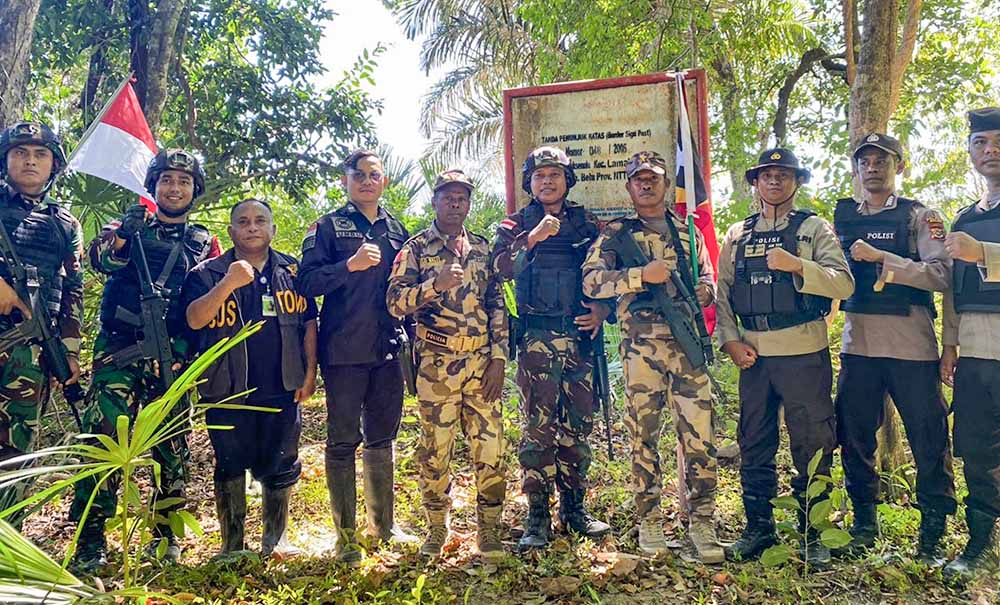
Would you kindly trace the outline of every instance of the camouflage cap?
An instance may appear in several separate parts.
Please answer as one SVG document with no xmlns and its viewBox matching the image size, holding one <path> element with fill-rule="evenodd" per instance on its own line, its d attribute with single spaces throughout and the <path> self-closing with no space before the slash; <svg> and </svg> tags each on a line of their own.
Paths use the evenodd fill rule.
<svg viewBox="0 0 1000 605">
<path fill-rule="evenodd" d="M 644 170 L 648 170 L 660 175 L 666 175 L 666 162 L 662 155 L 654 151 L 640 151 L 631 157 L 626 167 L 626 177 L 630 178 L 639 172 Z"/>
<path fill-rule="evenodd" d="M 865 148 L 870 147 L 881 149 L 896 156 L 898 160 L 902 161 L 903 157 L 903 153 L 902 146 L 898 140 L 886 134 L 873 132 L 864 137 L 854 150 L 852 158 L 856 160 Z"/>
<path fill-rule="evenodd" d="M 461 169 L 448 169 L 438 174 L 433 187 L 433 191 L 436 192 L 440 189 L 452 183 L 457 183 L 467 187 L 470 193 L 476 188 L 470 179 Z"/>
<path fill-rule="evenodd" d="M 798 159 L 791 150 L 783 148 L 773 148 L 764 151 L 760 156 L 756 165 L 748 169 L 745 173 L 745 177 L 748 183 L 753 185 L 760 170 L 766 167 L 773 166 L 785 167 L 794 170 L 797 178 L 801 179 L 804 182 L 808 182 L 811 176 L 811 172 L 808 169 L 801 167 Z"/>
<path fill-rule="evenodd" d="M 1000 108 L 994 107 L 987 107 L 968 112 L 968 116 L 970 135 L 979 132 L 995 130 L 1000 130 Z"/>
</svg>

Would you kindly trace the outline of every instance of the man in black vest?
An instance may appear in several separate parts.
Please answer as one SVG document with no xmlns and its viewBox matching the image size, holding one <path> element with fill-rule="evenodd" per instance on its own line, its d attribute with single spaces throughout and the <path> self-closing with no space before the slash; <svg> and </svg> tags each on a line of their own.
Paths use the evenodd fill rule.
<svg viewBox="0 0 1000 605">
<path fill-rule="evenodd" d="M 201 353 L 223 338 L 233 336 L 245 325 L 264 321 L 262 329 L 207 368 L 199 389 L 202 401 L 238 403 L 277 409 L 277 413 L 213 408 L 205 415 L 209 425 L 232 426 L 231 430 L 209 430 L 209 434 L 216 456 L 214 479 L 216 508 L 219 517 L 223 554 L 245 549 L 244 526 L 246 511 L 246 470 L 250 469 L 263 486 L 263 520 L 262 555 L 284 557 L 298 553 L 285 539 L 290 489 L 299 479 L 298 443 L 301 431 L 300 403 L 311 396 L 316 386 L 316 309 L 314 301 L 299 294 L 294 283 L 299 261 L 269 247 L 276 230 L 270 205 L 253 197 L 232 206 L 229 232 L 234 247 L 219 257 L 199 264 L 188 276 L 183 287 L 187 324 L 197 333 L 196 346 Z M 236 399 L 231 396 L 251 390 L 249 394 Z"/>
<path fill-rule="evenodd" d="M 966 577 L 985 567 L 996 544 L 996 522 L 1000 514 L 1000 340 L 997 336 L 1000 332 L 1000 108 L 986 108 L 970 112 L 969 156 L 974 168 L 986 181 L 987 189 L 980 201 L 960 211 L 946 240 L 947 253 L 954 259 L 952 291 L 944 296 L 941 371 L 942 380 L 954 388 L 953 404 L 955 455 L 962 458 L 969 494 L 965 501 L 969 538 L 963 553 L 944 569 L 945 578 Z"/>
<path fill-rule="evenodd" d="M 363 456 L 368 532 L 374 539 L 415 542 L 419 539 L 396 528 L 393 512 L 393 445 L 402 416 L 403 380 L 399 362 L 401 323 L 389 314 L 385 300 L 393 260 L 409 236 L 403 224 L 378 203 L 388 181 L 381 159 L 373 151 L 361 149 L 351 154 L 344 162 L 345 173 L 341 180 L 349 198 L 348 204 L 320 218 L 309 229 L 302 245 L 302 262 L 298 284 L 301 295 L 313 297 L 323 296 L 318 343 L 320 367 L 324 378 L 327 409 L 326 477 L 334 522 L 337 529 L 337 557 L 341 562 L 357 563 L 362 556 L 355 543 L 356 509 L 355 453 L 359 445 L 364 444 Z"/>
<path fill-rule="evenodd" d="M 947 290 L 951 264 L 944 247 L 945 234 L 941 215 L 920 203 L 895 195 L 895 177 L 905 169 L 902 148 L 897 140 L 879 132 L 865 136 L 852 155 L 853 170 L 862 187 L 862 200 L 839 199 L 835 210 L 835 229 L 856 281 L 855 293 L 841 304 L 845 317 L 836 402 L 838 441 L 841 446 L 846 483 L 854 512 L 850 550 L 856 552 L 873 546 L 878 530 L 876 509 L 879 493 L 879 477 L 875 469 L 876 433 L 883 420 L 883 399 L 888 392 L 902 417 L 917 469 L 917 505 L 922 512 L 917 557 L 928 565 L 941 565 L 939 544 L 946 527 L 946 517 L 956 510 L 947 419 L 948 410 L 941 393 L 938 371 L 938 348 L 933 323 L 935 312 L 932 292 Z"/>
<path fill-rule="evenodd" d="M 525 412 L 525 425 L 518 456 L 524 472 L 522 488 L 530 503 L 519 548 L 523 550 L 543 547 L 549 542 L 550 524 L 549 497 L 553 481 L 560 491 L 560 517 L 565 528 L 596 539 L 608 533 L 611 526 L 592 517 L 584 506 L 587 472 L 593 456 L 587 439 L 593 427 L 594 399 L 592 388 L 593 361 L 591 340 L 597 336 L 610 310 L 610 305 L 583 297 L 581 265 L 600 231 L 596 216 L 565 198 L 576 179 L 568 156 L 559 148 L 543 147 L 534 150 L 523 164 L 522 188 L 532 196 L 528 206 L 499 223 L 491 261 L 500 275 L 516 282 L 519 361 L 517 379 Z"/>
<path fill-rule="evenodd" d="M 824 318 L 831 310 L 831 300 L 850 297 L 855 284 L 843 253 L 830 225 L 814 213 L 794 208 L 796 192 L 811 176 L 789 149 L 777 148 L 765 151 L 745 175 L 761 205 L 761 212 L 731 226 L 720 252 L 716 340 L 739 368 L 741 479 L 747 524 L 741 537 L 726 553 L 727 558 L 754 559 L 777 541 L 771 501 L 777 494 L 776 452 L 779 445 L 778 410 L 783 407 L 796 474 L 790 483 L 800 503 L 799 521 L 801 536 L 809 535 L 807 556 L 810 564 L 829 563 L 830 553 L 807 522 L 806 499 L 809 462 L 819 449 L 823 451 L 816 473 L 828 476 L 836 441 L 828 331 Z M 813 506 L 824 497 L 811 498 Z"/>
<path fill-rule="evenodd" d="M 147 169 L 145 185 L 158 204 L 154 215 L 141 205 L 130 207 L 123 218 L 106 226 L 90 245 L 89 254 L 93 269 L 107 276 L 100 309 L 101 328 L 94 343 L 93 377 L 83 417 L 84 429 L 90 433 L 114 434 L 117 418 L 121 415 L 135 416 L 137 404 L 152 402 L 164 393 L 163 385 L 153 361 L 141 359 L 121 367 L 115 363 L 114 355 L 139 341 L 143 328 L 122 319 L 119 308 L 141 317 L 140 296 L 140 267 L 144 256 L 155 288 L 170 301 L 166 321 L 177 370 L 188 355 L 188 344 L 184 338 L 186 327 L 180 295 L 185 276 L 199 262 L 218 255 L 218 243 L 205 227 L 187 222 L 195 199 L 205 191 L 205 174 L 194 154 L 178 149 L 164 149 L 156 155 Z M 82 572 L 94 571 L 106 565 L 104 529 L 106 519 L 115 514 L 117 485 L 107 481 L 97 493 L 79 538 L 74 567 Z M 188 457 L 186 439 L 182 436 L 154 449 L 153 456 L 161 464 L 161 480 L 156 499 L 184 498 L 185 468 Z M 176 561 L 182 552 L 169 525 L 156 526 L 150 552 L 156 552 L 159 542 L 166 539 L 165 560 Z M 94 490 L 95 480 L 84 480 L 76 484 L 70 519 L 79 520 Z M 165 516 L 181 508 L 183 504 L 178 502 L 159 511 Z"/>
</svg>

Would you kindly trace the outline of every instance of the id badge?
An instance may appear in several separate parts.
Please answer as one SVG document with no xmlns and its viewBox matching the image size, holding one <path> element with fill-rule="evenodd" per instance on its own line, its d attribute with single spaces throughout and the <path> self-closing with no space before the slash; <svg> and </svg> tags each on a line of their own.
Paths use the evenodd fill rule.
<svg viewBox="0 0 1000 605">
<path fill-rule="evenodd" d="M 273 296 L 269 295 L 262 295 L 261 299 L 262 301 L 262 315 L 265 317 L 276 317 L 277 315 L 275 304 L 275 300 Z"/>
</svg>

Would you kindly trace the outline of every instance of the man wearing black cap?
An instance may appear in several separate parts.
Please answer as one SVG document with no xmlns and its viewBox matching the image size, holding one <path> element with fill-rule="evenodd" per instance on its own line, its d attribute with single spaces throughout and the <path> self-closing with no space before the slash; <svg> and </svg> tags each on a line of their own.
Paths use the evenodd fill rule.
<svg viewBox="0 0 1000 605">
<path fill-rule="evenodd" d="M 839 199 L 835 210 L 835 228 L 855 279 L 855 293 L 841 304 L 845 317 L 836 402 L 838 441 L 841 447 L 848 494 L 853 502 L 852 552 L 871 547 L 879 531 L 876 510 L 880 481 L 875 467 L 876 433 L 883 420 L 883 398 L 890 393 L 904 423 L 917 468 L 917 502 L 922 514 L 917 558 L 929 565 L 941 565 L 939 544 L 946 527 L 946 517 L 956 510 L 947 419 L 948 410 L 941 393 L 938 371 L 938 349 L 933 323 L 935 312 L 932 292 L 948 289 L 951 261 L 945 250 L 945 232 L 940 214 L 918 202 L 895 195 L 895 177 L 905 169 L 902 148 L 897 140 L 880 132 L 865 136 L 852 155 L 853 170 L 862 187 L 862 200 Z"/>
<path fill-rule="evenodd" d="M 703 307 L 713 303 L 715 296 L 713 268 L 699 231 L 693 244 L 683 221 L 664 203 L 669 182 L 664 158 L 656 152 L 645 151 L 634 154 L 626 166 L 627 186 L 636 214 L 610 222 L 591 250 L 584 265 L 584 292 L 593 297 L 617 298 L 622 331 L 621 352 L 628 401 L 626 421 L 631 436 L 634 497 L 639 524 L 639 549 L 653 556 L 667 552 L 661 508 L 662 476 L 658 443 L 665 409 L 671 415 L 685 458 L 685 484 L 689 506 L 688 546 L 680 552 L 683 559 L 709 564 L 725 561 L 714 524 L 717 465 L 709 374 L 686 356 L 673 323 L 651 292 L 651 285 L 664 284 L 674 309 L 690 309 L 690 301 L 683 300 L 671 278 L 681 279 Z M 630 237 L 649 262 L 643 266 L 626 266 L 617 250 Z M 700 277 L 695 284 L 690 266 L 692 254 L 697 256 Z M 688 315 L 688 328 L 701 319 L 692 313 Z"/>
<path fill-rule="evenodd" d="M 550 524 L 549 496 L 554 482 L 560 493 L 560 517 L 565 528 L 596 539 L 610 532 L 610 526 L 590 515 L 584 504 L 588 471 L 593 455 L 587 439 L 593 427 L 594 399 L 592 388 L 593 360 L 591 340 L 601 335 L 601 327 L 610 310 L 609 304 L 584 297 L 581 288 L 581 264 L 600 230 L 596 217 L 582 206 L 566 198 L 576 179 L 569 157 L 561 149 L 545 146 L 532 151 L 522 168 L 522 188 L 532 196 L 529 204 L 500 223 L 494 245 L 492 262 L 501 276 L 516 283 L 517 314 L 515 339 L 519 357 L 517 380 L 525 413 L 525 422 L 518 457 L 523 472 L 522 489 L 530 501 L 519 546 L 521 550 L 544 547 L 549 542 Z"/>
<path fill-rule="evenodd" d="M 788 149 L 776 148 L 765 151 L 745 175 L 761 203 L 761 211 L 730 227 L 720 254 L 716 338 L 721 347 L 739 368 L 741 479 L 747 525 L 740 539 L 727 552 L 728 558 L 752 559 L 777 542 L 771 500 L 778 494 L 775 457 L 779 443 L 778 411 L 783 405 L 796 475 L 790 483 L 800 503 L 799 525 L 802 536 L 808 535 L 807 559 L 812 564 L 829 562 L 830 554 L 807 524 L 806 497 L 808 463 L 817 451 L 824 450 L 816 472 L 828 476 L 836 440 L 832 396 L 832 370 L 825 317 L 830 311 L 832 299 L 845 299 L 854 292 L 854 280 L 831 225 L 812 213 L 794 208 L 795 194 L 811 175 Z M 813 506 L 825 496 L 810 499 Z"/>
<path fill-rule="evenodd" d="M 349 199 L 344 206 L 319 218 L 308 230 L 302 244 L 302 259 L 297 284 L 303 297 L 325 296 L 320 314 L 318 356 L 325 387 L 327 414 L 327 436 L 325 452 L 326 480 L 338 538 L 336 549 L 338 561 L 357 564 L 362 556 L 355 540 L 356 516 L 356 450 L 361 444 L 369 536 L 377 540 L 416 541 L 416 537 L 403 533 L 394 522 L 394 473 L 393 446 L 402 416 L 403 382 L 399 359 L 402 325 L 386 310 L 385 295 L 392 260 L 409 236 L 404 225 L 378 203 L 388 182 L 382 160 L 371 150 L 359 149 L 345 159 L 342 183 Z"/>
<path fill-rule="evenodd" d="M 951 578 L 968 576 L 985 566 L 996 543 L 995 533 L 996 521 L 1000 514 L 1000 341 L 997 337 L 1000 332 L 1000 108 L 986 108 L 970 112 L 969 156 L 974 168 L 986 181 L 987 189 L 980 201 L 960 211 L 945 242 L 948 253 L 954 261 L 951 293 L 944 295 L 941 372 L 942 381 L 954 388 L 953 402 L 955 455 L 962 458 L 969 494 L 965 501 L 969 540 L 962 554 L 945 567 L 944 575 Z"/>
</svg>

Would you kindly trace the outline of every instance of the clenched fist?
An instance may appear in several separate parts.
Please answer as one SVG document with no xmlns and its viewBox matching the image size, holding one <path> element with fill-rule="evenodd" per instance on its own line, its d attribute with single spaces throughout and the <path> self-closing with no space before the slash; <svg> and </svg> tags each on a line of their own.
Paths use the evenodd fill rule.
<svg viewBox="0 0 1000 605">
<path fill-rule="evenodd" d="M 951 258 L 972 263 L 981 263 L 985 262 L 985 252 L 982 243 L 965 232 L 954 231 L 946 236 L 945 241 L 946 250 Z"/>
<path fill-rule="evenodd" d="M 381 250 L 377 245 L 365 242 L 347 262 L 347 267 L 350 272 L 364 271 L 379 264 L 381 260 Z"/>
<path fill-rule="evenodd" d="M 850 246 L 850 253 L 853 260 L 865 262 L 883 262 L 885 257 L 884 251 L 877 249 L 866 242 L 862 240 L 858 239 Z"/>
<path fill-rule="evenodd" d="M 791 273 L 801 273 L 803 266 L 800 258 L 788 252 L 782 248 L 778 247 L 767 250 L 766 255 L 767 265 L 770 270 L 775 271 L 781 271 Z"/>
<path fill-rule="evenodd" d="M 458 263 L 454 263 L 442 269 L 434 281 L 434 289 L 440 293 L 458 286 L 463 282 L 464 276 L 464 271 Z"/>
<path fill-rule="evenodd" d="M 234 290 L 249 284 L 253 282 L 255 275 L 253 266 L 248 261 L 242 260 L 237 260 L 230 265 L 224 278 L 228 285 Z"/>
<path fill-rule="evenodd" d="M 659 260 L 653 260 L 642 268 L 642 281 L 651 284 L 661 284 L 666 282 L 670 278 L 671 270 L 665 261 Z"/>
<path fill-rule="evenodd" d="M 529 234 L 528 239 L 529 247 L 533 246 L 557 234 L 560 228 L 560 221 L 554 216 L 550 215 L 546 215 L 539 223 Z"/>
</svg>

